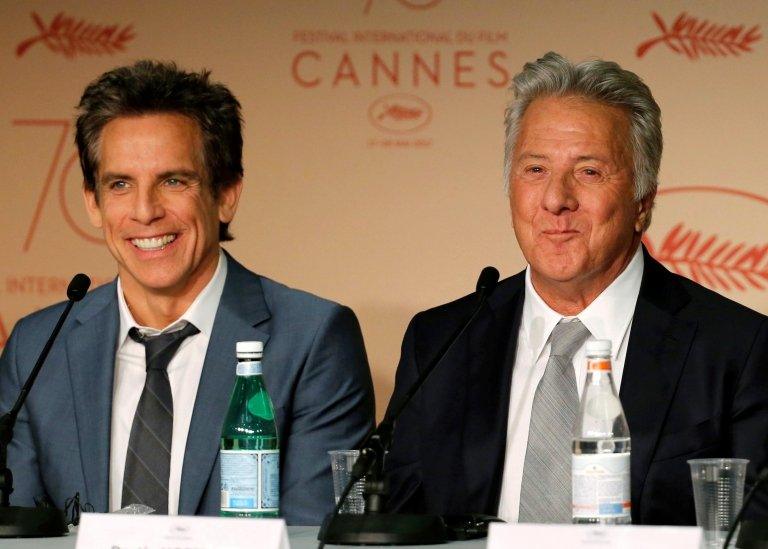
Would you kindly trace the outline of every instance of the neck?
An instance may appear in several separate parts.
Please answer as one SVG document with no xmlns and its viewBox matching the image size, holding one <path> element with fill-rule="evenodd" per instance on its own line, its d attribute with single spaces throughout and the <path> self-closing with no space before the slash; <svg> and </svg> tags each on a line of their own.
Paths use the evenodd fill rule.
<svg viewBox="0 0 768 549">
<path fill-rule="evenodd" d="M 179 297 L 150 293 L 142 293 L 138 295 L 130 295 L 124 288 L 124 295 L 129 308 L 134 319 L 138 324 L 160 330 L 164 328 L 177 319 L 189 308 L 196 296 Z"/>
<path fill-rule="evenodd" d="M 212 279 L 218 265 L 218 254 L 216 254 L 201 271 L 199 275 L 190 281 L 182 288 L 175 287 L 165 288 L 153 288 L 142 285 L 130 276 L 125 276 L 121 273 L 121 284 L 124 297 L 130 311 L 135 321 L 141 325 L 161 330 L 182 316 L 189 308 L 197 297 Z"/>
<path fill-rule="evenodd" d="M 589 306 L 626 268 L 633 258 L 639 244 L 639 239 L 637 245 L 630 247 L 630 251 L 621 257 L 609 268 L 595 276 L 584 277 L 566 281 L 553 281 L 545 279 L 532 270 L 531 275 L 531 281 L 536 292 L 551 309 L 564 316 L 576 316 Z"/>
</svg>

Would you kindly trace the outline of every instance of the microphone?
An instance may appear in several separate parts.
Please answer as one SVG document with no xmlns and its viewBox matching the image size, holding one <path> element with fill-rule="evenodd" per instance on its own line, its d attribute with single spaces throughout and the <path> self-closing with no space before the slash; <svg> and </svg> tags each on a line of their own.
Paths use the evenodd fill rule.
<svg viewBox="0 0 768 549">
<path fill-rule="evenodd" d="M 67 288 L 67 299 L 73 302 L 77 302 L 83 299 L 87 292 L 91 283 L 90 277 L 82 273 L 78 273 L 73 278 Z"/>
<path fill-rule="evenodd" d="M 14 405 L 10 411 L 0 417 L 0 538 L 15 537 L 43 537 L 60 536 L 67 532 L 64 515 L 61 510 L 49 507 L 27 508 L 10 506 L 10 495 L 13 491 L 13 474 L 7 466 L 7 451 L 13 436 L 13 430 L 19 413 L 56 338 L 74 303 L 81 300 L 86 294 L 91 282 L 87 275 L 81 273 L 74 276 L 67 288 L 67 304 L 22 388 Z"/>
<path fill-rule="evenodd" d="M 483 298 L 487 298 L 494 291 L 500 276 L 499 272 L 495 267 L 487 266 L 481 272 L 478 278 L 476 289 L 476 293 Z"/>
<path fill-rule="evenodd" d="M 360 455 L 353 467 L 349 480 L 333 512 L 326 516 L 318 537 L 320 549 L 327 543 L 360 545 L 367 544 L 398 545 L 411 545 L 444 543 L 448 538 L 445 522 L 439 516 L 417 515 L 383 514 L 386 491 L 385 482 L 382 478 L 385 453 L 389 450 L 395 423 L 418 391 L 465 331 L 474 321 L 498 283 L 499 273 L 495 267 L 487 266 L 481 272 L 476 285 L 477 302 L 468 317 L 447 339 L 434 358 L 421 372 L 417 379 L 404 395 L 360 446 Z M 364 515 L 338 515 L 339 511 L 354 483 L 366 475 L 366 507 Z"/>
</svg>

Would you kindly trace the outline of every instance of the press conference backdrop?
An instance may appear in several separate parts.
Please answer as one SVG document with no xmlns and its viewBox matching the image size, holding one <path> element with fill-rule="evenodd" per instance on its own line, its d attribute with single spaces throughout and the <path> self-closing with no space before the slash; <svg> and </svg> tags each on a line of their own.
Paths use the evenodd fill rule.
<svg viewBox="0 0 768 549">
<path fill-rule="evenodd" d="M 67 282 L 75 272 L 87 272 L 99 285 L 115 277 L 115 265 L 99 234 L 87 222 L 81 198 L 81 176 L 73 142 L 73 110 L 85 85 L 104 71 L 143 58 L 174 60 L 186 69 L 210 68 L 241 100 L 245 122 L 245 187 L 233 231 L 237 239 L 225 246 L 245 265 L 260 273 L 352 306 L 360 319 L 372 366 L 380 416 L 390 396 L 402 333 L 413 313 L 472 291 L 479 269 L 491 263 L 507 277 L 526 264 L 512 234 L 502 178 L 503 114 L 510 78 L 525 62 L 553 49 L 575 60 L 599 57 L 615 60 L 644 77 L 662 108 L 665 146 L 656 211 L 645 244 L 667 267 L 768 314 L 768 39 L 768 4 L 763 0 L 729 2 L 554 0 L 487 0 L 27 1 L 0 1 L 0 167 L 0 346 L 20 317 L 64 297 Z"/>
</svg>

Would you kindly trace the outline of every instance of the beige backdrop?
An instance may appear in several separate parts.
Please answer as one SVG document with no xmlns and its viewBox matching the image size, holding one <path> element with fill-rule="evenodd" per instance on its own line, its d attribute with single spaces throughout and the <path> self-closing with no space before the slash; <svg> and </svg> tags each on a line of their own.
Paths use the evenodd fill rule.
<svg viewBox="0 0 768 549">
<path fill-rule="evenodd" d="M 413 313 L 472 291 L 479 269 L 491 263 L 507 277 L 525 265 L 512 234 L 502 183 L 503 111 L 509 78 L 527 61 L 553 49 L 574 59 L 608 57 L 643 76 L 662 108 L 665 142 L 658 206 L 648 238 L 654 252 L 669 267 L 768 314 L 768 159 L 768 100 L 768 55 L 763 33 L 768 21 L 768 4 L 763 0 L 724 2 L 658 1 L 305 0 L 29 2 L 2 0 L 0 4 L 0 145 L 3 180 L 0 186 L 0 346 L 19 317 L 62 298 L 70 276 L 82 270 L 101 283 L 114 277 L 115 266 L 97 232 L 88 227 L 80 197 L 81 178 L 72 139 L 72 111 L 85 85 L 105 70 L 145 57 L 172 60 L 189 69 L 208 68 L 241 99 L 244 114 L 246 187 L 229 248 L 248 268 L 352 306 L 361 321 L 374 375 L 380 416 L 390 396 L 402 333 Z"/>
</svg>

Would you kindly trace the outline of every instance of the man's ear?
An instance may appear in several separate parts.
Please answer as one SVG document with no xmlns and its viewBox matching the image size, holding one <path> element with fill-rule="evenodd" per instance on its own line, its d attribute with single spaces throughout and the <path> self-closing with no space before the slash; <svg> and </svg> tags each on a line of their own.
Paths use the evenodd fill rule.
<svg viewBox="0 0 768 549">
<path fill-rule="evenodd" d="M 83 190 L 83 196 L 87 214 L 92 225 L 97 228 L 102 228 L 103 225 L 103 221 L 101 212 L 96 195 L 96 191 L 88 189 L 84 185 Z"/>
<path fill-rule="evenodd" d="M 234 217 L 237 209 L 242 188 L 242 179 L 238 179 L 237 181 L 220 190 L 218 200 L 219 221 L 223 223 L 230 223 Z"/>
<path fill-rule="evenodd" d="M 655 189 L 638 202 L 638 210 L 634 228 L 636 232 L 643 233 L 649 226 L 651 221 L 652 211 L 655 201 L 656 191 Z"/>
</svg>

